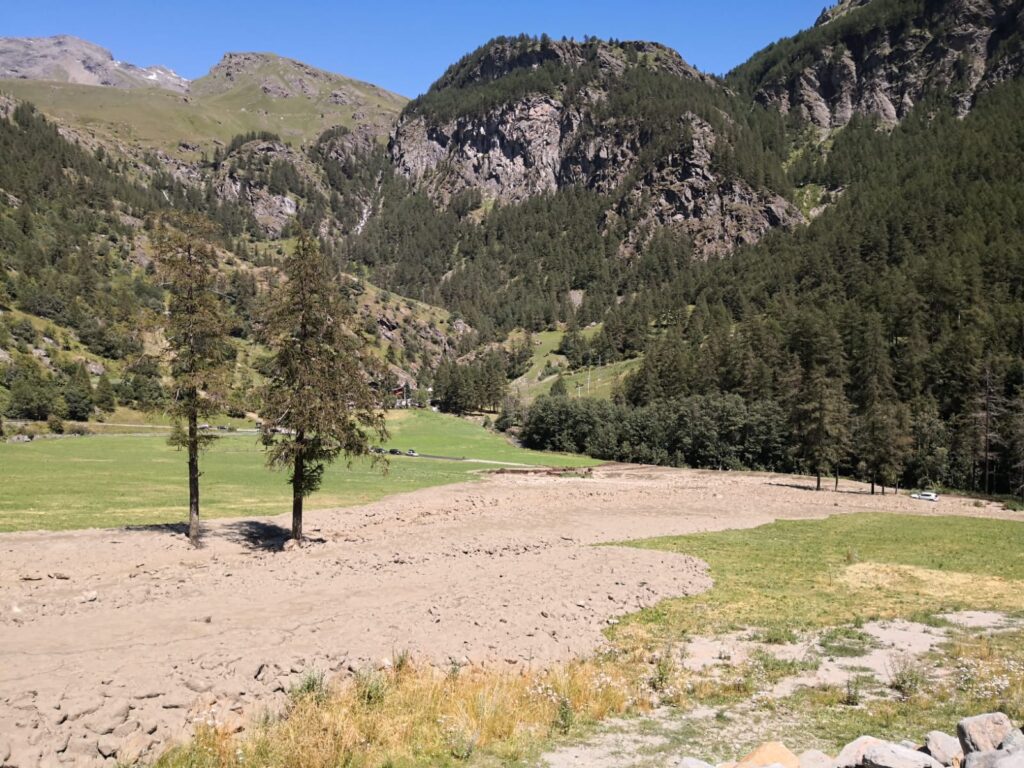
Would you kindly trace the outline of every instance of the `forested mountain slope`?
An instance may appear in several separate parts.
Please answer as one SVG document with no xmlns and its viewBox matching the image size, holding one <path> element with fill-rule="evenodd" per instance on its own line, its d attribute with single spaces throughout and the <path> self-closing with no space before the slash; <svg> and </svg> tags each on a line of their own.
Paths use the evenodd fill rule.
<svg viewBox="0 0 1024 768">
<path fill-rule="evenodd" d="M 971 109 L 977 96 L 999 83 L 1019 76 L 1024 66 L 1024 2 L 1011 0 L 845 0 L 823 14 L 814 27 L 769 46 L 730 74 L 728 84 L 754 96 L 758 102 L 795 115 L 822 130 L 846 125 L 854 115 L 872 116 L 890 125 L 903 118 L 923 99 L 939 93 L 961 116 Z"/>
<path fill-rule="evenodd" d="M 405 107 L 390 145 L 390 155 L 398 171 L 437 201 L 446 203 L 467 190 L 479 191 L 485 199 L 513 203 L 568 189 L 582 189 L 603 198 L 600 226 L 620 229 L 629 247 L 644 243 L 649 227 L 668 226 L 690 238 L 701 255 L 722 255 L 740 244 L 754 242 L 770 228 L 798 223 L 801 214 L 783 197 L 788 187 L 780 164 L 785 152 L 782 125 L 773 115 L 736 100 L 715 81 L 687 65 L 675 51 L 650 43 L 575 42 L 523 37 L 495 39 L 451 67 L 428 92 Z"/>
</svg>

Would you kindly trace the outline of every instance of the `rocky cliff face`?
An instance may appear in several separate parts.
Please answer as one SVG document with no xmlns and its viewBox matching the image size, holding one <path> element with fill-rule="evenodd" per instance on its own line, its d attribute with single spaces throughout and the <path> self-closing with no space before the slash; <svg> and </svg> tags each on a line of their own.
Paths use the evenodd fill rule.
<svg viewBox="0 0 1024 768">
<path fill-rule="evenodd" d="M 812 125 L 825 130 L 846 125 L 855 114 L 872 116 L 889 125 L 897 122 L 930 93 L 946 94 L 961 115 L 969 111 L 977 95 L 995 84 L 1019 75 L 1024 69 L 1024 2 L 1017 0 L 845 0 L 822 15 L 814 28 L 761 52 L 734 74 L 753 83 L 756 99 L 785 113 L 794 111 Z"/>
<path fill-rule="evenodd" d="M 795 224 L 803 218 L 787 200 L 740 177 L 721 174 L 714 161 L 715 146 L 725 142 L 709 122 L 690 111 L 679 114 L 670 130 L 682 137 L 672 145 L 655 147 L 655 137 L 633 116 L 609 114 L 605 104 L 610 85 L 632 67 L 641 67 L 714 89 L 720 86 L 685 63 L 673 50 L 651 44 L 584 44 L 565 42 L 529 46 L 514 42 L 491 44 L 449 70 L 422 103 L 414 102 L 401 116 L 388 148 L 397 171 L 428 191 L 440 205 L 466 189 L 478 189 L 487 197 L 514 204 L 538 195 L 580 185 L 610 198 L 609 216 L 627 217 L 640 224 L 668 225 L 691 236 L 699 253 L 719 256 L 744 243 L 754 242 L 771 227 Z M 430 109 L 438 94 L 476 106 L 472 109 Z M 514 94 L 479 109 L 481 89 L 491 86 L 497 95 Z M 524 85 L 522 81 L 546 67 L 552 74 Z"/>
<path fill-rule="evenodd" d="M 158 88 L 179 92 L 188 91 L 189 81 L 164 66 L 141 67 L 114 59 L 110 51 L 97 45 L 71 36 L 62 35 L 45 38 L 0 38 L 0 79 L 22 79 L 55 81 L 86 85 L 107 86 L 122 88 Z"/>
</svg>

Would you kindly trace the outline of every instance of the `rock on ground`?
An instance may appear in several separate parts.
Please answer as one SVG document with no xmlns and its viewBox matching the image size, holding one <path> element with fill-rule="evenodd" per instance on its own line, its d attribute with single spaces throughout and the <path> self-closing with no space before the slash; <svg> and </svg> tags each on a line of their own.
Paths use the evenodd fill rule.
<svg viewBox="0 0 1024 768">
<path fill-rule="evenodd" d="M 957 734 L 963 748 L 964 754 L 968 755 L 973 752 L 985 752 L 997 750 L 1013 730 L 1013 726 L 1008 716 L 1000 712 L 996 712 L 964 718 L 957 724 Z"/>
<path fill-rule="evenodd" d="M 931 731 L 925 736 L 925 748 L 928 754 L 945 766 L 952 766 L 955 762 L 961 762 L 964 755 L 962 745 L 957 738 L 940 731 Z"/>
<path fill-rule="evenodd" d="M 883 743 L 868 746 L 864 753 L 863 762 L 864 768 L 942 768 L 941 764 L 932 757 L 922 752 L 896 744 Z"/>
<path fill-rule="evenodd" d="M 857 768 L 863 764 L 865 753 L 871 747 L 886 744 L 883 740 L 870 736 L 861 736 L 848 744 L 841 750 L 835 761 L 835 768 Z"/>
<path fill-rule="evenodd" d="M 964 764 L 964 768 L 1024 768 L 1024 751 L 996 750 L 973 752 L 968 754 Z"/>
</svg>

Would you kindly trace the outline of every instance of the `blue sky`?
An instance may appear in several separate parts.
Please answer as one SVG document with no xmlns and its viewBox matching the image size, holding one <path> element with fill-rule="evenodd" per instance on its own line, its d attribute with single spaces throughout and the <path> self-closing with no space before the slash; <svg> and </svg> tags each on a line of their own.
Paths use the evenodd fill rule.
<svg viewBox="0 0 1024 768">
<path fill-rule="evenodd" d="M 89 39 L 110 49 L 115 57 L 141 65 L 166 64 L 188 78 L 203 76 L 225 51 L 271 51 L 372 83 L 411 97 L 425 90 L 449 64 L 495 35 L 546 32 L 553 37 L 595 35 L 602 38 L 654 40 L 675 48 L 691 63 L 706 71 L 722 74 L 770 42 L 812 25 L 827 0 L 619 0 L 514 0 L 496 3 L 485 0 L 380 1 L 266 0 L 5 0 L 0 26 L 0 36 L 43 36 L 64 33 Z"/>
</svg>

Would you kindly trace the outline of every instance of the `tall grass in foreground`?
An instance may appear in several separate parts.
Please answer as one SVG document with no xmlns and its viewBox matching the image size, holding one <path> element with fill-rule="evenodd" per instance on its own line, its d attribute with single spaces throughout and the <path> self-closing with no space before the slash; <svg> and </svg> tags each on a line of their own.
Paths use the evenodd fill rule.
<svg viewBox="0 0 1024 768">
<path fill-rule="evenodd" d="M 648 680 L 630 673 L 631 666 L 607 660 L 573 662 L 544 671 L 517 673 L 453 667 L 448 673 L 409 661 L 378 671 L 366 671 L 336 684 L 322 696 L 316 686 L 301 685 L 293 691 L 291 707 L 284 717 L 270 720 L 239 738 L 213 730 L 202 730 L 191 743 L 168 752 L 155 764 L 160 768 L 219 768 L 254 765 L 281 768 L 356 766 L 368 768 L 413 765 L 450 766 L 481 756 L 505 762 L 526 758 L 552 737 L 564 735 L 610 716 L 647 708 Z"/>
</svg>

